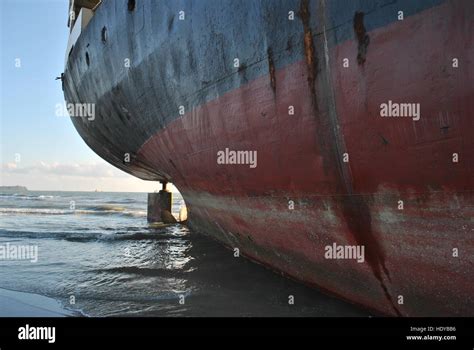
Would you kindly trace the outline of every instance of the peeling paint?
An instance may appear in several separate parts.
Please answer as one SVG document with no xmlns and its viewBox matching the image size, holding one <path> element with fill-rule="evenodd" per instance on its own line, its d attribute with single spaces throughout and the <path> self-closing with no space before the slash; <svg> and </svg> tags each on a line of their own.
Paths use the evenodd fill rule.
<svg viewBox="0 0 474 350">
<path fill-rule="evenodd" d="M 273 52 L 271 48 L 268 48 L 267 53 L 269 70 L 270 84 L 272 89 L 275 94 L 276 91 L 276 81 L 275 70 L 275 66 L 273 58 Z"/>
</svg>

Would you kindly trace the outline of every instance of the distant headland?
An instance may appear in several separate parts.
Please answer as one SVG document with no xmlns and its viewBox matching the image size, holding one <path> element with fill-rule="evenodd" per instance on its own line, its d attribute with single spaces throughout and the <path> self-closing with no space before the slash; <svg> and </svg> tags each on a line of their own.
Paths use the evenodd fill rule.
<svg viewBox="0 0 474 350">
<path fill-rule="evenodd" d="M 24 186 L 0 186 L 0 194 L 22 194 L 28 192 L 28 189 Z"/>
</svg>

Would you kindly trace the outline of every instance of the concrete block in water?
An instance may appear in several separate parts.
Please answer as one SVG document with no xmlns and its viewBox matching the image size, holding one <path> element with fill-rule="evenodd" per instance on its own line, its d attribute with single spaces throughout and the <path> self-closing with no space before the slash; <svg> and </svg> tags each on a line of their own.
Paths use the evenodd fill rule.
<svg viewBox="0 0 474 350">
<path fill-rule="evenodd" d="M 164 222 L 164 217 L 168 221 L 170 220 L 168 213 L 171 213 L 172 203 L 172 193 L 165 190 L 162 190 L 157 193 L 148 193 L 148 201 L 147 220 L 150 222 Z"/>
</svg>

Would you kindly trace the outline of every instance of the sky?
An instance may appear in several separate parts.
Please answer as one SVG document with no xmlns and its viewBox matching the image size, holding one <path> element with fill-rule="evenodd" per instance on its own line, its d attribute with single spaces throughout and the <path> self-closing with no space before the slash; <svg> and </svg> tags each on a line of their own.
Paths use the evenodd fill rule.
<svg viewBox="0 0 474 350">
<path fill-rule="evenodd" d="M 150 192 L 161 188 L 159 183 L 140 180 L 119 170 L 97 156 L 84 142 L 75 129 L 69 117 L 58 117 L 55 109 L 58 103 L 65 103 L 60 80 L 54 80 L 64 69 L 64 62 L 69 30 L 67 26 L 68 0 L 0 0 L 0 66 L 0 186 L 22 185 L 31 190 L 89 191 Z"/>
</svg>

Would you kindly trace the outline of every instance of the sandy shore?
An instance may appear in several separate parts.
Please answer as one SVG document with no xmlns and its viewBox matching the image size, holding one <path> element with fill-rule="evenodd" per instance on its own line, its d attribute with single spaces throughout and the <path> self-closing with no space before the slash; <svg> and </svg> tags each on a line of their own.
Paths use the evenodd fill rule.
<svg viewBox="0 0 474 350">
<path fill-rule="evenodd" d="M 8 290 L 0 288 L 0 317 L 60 317 L 77 316 L 77 314 L 63 308 L 61 304 L 56 300 L 51 298 L 36 294 Z"/>
</svg>

